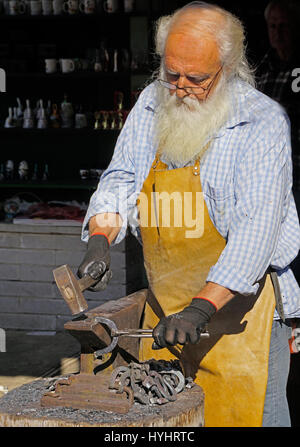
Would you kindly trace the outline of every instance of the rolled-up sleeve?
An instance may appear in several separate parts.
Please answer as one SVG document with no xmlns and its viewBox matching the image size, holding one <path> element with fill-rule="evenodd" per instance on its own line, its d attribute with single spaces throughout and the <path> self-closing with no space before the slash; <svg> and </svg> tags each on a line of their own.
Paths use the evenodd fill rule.
<svg viewBox="0 0 300 447">
<path fill-rule="evenodd" d="M 244 143 L 249 145 L 243 157 L 237 164 L 235 172 L 235 205 L 232 211 L 226 245 L 217 262 L 210 270 L 207 280 L 221 285 L 238 293 L 246 295 L 256 293 L 259 286 L 258 282 L 263 276 L 270 265 L 277 246 L 278 238 L 284 224 L 286 209 L 290 200 L 292 177 L 290 146 L 290 131 L 288 122 L 283 114 L 279 114 L 273 123 L 264 123 L 270 130 L 263 132 L 251 140 Z M 299 250 L 299 230 L 294 237 Z"/>
</svg>

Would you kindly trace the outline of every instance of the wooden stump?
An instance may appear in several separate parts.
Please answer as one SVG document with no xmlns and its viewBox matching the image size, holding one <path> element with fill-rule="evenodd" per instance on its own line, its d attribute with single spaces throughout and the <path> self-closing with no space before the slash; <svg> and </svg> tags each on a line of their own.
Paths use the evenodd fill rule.
<svg viewBox="0 0 300 447">
<path fill-rule="evenodd" d="M 49 385 L 49 379 L 39 379 L 12 390 L 0 399 L 0 427 L 7 427 L 200 427 L 204 426 L 204 395 L 202 389 L 196 385 L 192 389 L 187 389 L 178 394 L 176 401 L 161 405 L 144 405 L 134 402 L 127 414 L 120 414 L 109 411 L 82 409 L 76 409 L 65 407 L 43 407 L 40 402 Z"/>
</svg>

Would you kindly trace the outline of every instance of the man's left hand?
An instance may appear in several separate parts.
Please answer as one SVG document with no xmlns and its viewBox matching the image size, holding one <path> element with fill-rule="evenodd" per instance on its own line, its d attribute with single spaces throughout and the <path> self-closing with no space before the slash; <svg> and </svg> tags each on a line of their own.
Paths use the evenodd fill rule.
<svg viewBox="0 0 300 447">
<path fill-rule="evenodd" d="M 216 307 L 209 301 L 202 298 L 193 298 L 191 304 L 178 313 L 163 317 L 153 331 L 154 342 L 151 349 L 159 349 L 178 344 L 185 345 L 183 344 L 190 343 L 195 344 L 199 342 L 202 333 L 205 329 L 206 324 L 210 321 L 211 317 L 216 313 Z"/>
</svg>

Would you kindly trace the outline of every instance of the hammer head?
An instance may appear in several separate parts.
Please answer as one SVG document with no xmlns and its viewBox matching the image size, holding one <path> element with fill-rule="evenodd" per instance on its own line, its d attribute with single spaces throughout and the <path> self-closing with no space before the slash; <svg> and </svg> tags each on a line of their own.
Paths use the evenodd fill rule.
<svg viewBox="0 0 300 447">
<path fill-rule="evenodd" d="M 82 293 L 82 287 L 79 281 L 75 276 L 68 265 L 63 265 L 53 270 L 54 278 L 62 296 L 70 309 L 72 314 L 74 315 L 84 311 L 89 307 Z"/>
</svg>

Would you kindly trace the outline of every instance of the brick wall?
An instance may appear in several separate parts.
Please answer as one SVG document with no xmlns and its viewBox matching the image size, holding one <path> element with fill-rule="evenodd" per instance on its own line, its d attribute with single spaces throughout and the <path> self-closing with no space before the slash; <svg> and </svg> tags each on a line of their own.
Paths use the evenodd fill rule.
<svg viewBox="0 0 300 447">
<path fill-rule="evenodd" d="M 38 330 L 57 331 L 63 330 L 63 324 L 72 317 L 68 307 L 61 296 L 54 281 L 52 272 L 54 268 L 67 263 L 75 274 L 86 250 L 86 244 L 80 241 L 81 227 L 23 225 L 19 224 L 0 224 L 0 327 L 6 329 Z M 110 299 L 115 299 L 126 296 L 125 242 L 111 248 L 111 266 L 113 273 L 113 277 L 105 291 L 95 293 L 87 291 L 83 293 L 91 309 Z"/>
</svg>

